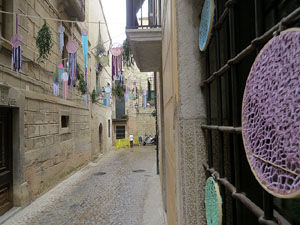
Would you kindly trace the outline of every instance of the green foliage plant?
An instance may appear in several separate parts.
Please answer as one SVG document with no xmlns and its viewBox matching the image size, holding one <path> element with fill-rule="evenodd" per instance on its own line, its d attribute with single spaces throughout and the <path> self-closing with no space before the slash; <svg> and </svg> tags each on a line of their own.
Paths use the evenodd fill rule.
<svg viewBox="0 0 300 225">
<path fill-rule="evenodd" d="M 92 103 L 96 103 L 97 101 L 96 94 L 96 90 L 94 89 L 90 95 Z"/>
<path fill-rule="evenodd" d="M 119 99 L 123 99 L 124 97 L 124 90 L 122 86 L 121 86 L 119 82 L 112 90 L 112 95 L 119 98 Z"/>
<path fill-rule="evenodd" d="M 79 64 L 77 64 L 77 90 L 81 92 L 82 96 L 83 95 L 87 93 L 87 89 L 84 77 L 84 74 Z"/>
<path fill-rule="evenodd" d="M 123 58 L 123 62 L 124 66 L 131 67 L 135 64 L 134 61 L 133 54 L 128 39 L 126 39 L 123 43 L 123 56 L 122 54 Z"/>
<path fill-rule="evenodd" d="M 44 60 L 47 60 L 51 53 L 51 49 L 53 45 L 52 34 L 52 33 L 49 27 L 45 22 L 41 29 L 39 31 L 36 40 L 36 45 L 38 49 L 39 53 L 38 61 L 40 62 L 44 62 Z"/>
</svg>

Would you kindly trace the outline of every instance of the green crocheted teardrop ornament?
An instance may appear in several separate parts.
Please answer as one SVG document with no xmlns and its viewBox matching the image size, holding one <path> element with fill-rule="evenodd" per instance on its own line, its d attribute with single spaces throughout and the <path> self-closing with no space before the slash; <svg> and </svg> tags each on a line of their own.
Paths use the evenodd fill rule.
<svg viewBox="0 0 300 225">
<path fill-rule="evenodd" d="M 207 225 L 221 225 L 222 223 L 222 200 L 219 189 L 218 184 L 214 181 L 215 180 L 211 177 L 207 179 L 205 190 L 205 201 L 206 215 Z"/>
</svg>

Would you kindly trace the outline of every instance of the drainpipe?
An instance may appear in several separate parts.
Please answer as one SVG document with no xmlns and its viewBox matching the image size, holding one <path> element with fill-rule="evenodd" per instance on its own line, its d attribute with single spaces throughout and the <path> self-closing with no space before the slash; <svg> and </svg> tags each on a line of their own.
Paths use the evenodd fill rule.
<svg viewBox="0 0 300 225">
<path fill-rule="evenodd" d="M 156 126 L 156 136 L 155 134 L 156 142 L 156 162 L 157 170 L 157 174 L 159 174 L 159 150 L 158 145 L 159 147 L 158 138 L 158 129 L 157 112 L 157 84 L 156 80 L 157 76 L 157 72 L 154 72 L 154 81 L 155 97 L 155 107 L 156 113 L 155 118 L 156 124 L 155 122 Z"/>
</svg>

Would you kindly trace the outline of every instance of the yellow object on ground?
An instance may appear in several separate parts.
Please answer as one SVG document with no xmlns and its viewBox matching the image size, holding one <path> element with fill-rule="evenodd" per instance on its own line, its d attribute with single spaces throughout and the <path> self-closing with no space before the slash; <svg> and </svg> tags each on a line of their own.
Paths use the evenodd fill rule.
<svg viewBox="0 0 300 225">
<path fill-rule="evenodd" d="M 130 147 L 130 142 L 129 138 L 125 138 L 127 139 L 117 139 L 116 142 L 116 150 L 117 150 L 124 147 Z M 134 145 L 139 145 L 139 141 L 138 137 L 134 137 L 133 142 Z"/>
</svg>

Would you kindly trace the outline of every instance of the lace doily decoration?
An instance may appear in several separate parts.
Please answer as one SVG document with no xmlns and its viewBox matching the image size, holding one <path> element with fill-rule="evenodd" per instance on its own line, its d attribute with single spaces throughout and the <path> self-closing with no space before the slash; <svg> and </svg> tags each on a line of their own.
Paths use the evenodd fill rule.
<svg viewBox="0 0 300 225">
<path fill-rule="evenodd" d="M 205 0 L 203 8 L 202 8 L 200 25 L 199 34 L 199 45 L 200 51 L 205 51 L 208 45 L 211 36 L 212 26 L 213 28 L 214 9 L 214 0 Z"/>
<path fill-rule="evenodd" d="M 212 177 L 211 177 L 207 179 L 205 190 L 205 201 L 206 215 L 207 225 L 221 225 L 222 223 L 222 199 L 220 193 L 218 184 L 216 183 Z"/>
<path fill-rule="evenodd" d="M 257 57 L 252 67 L 246 84 L 242 109 L 242 127 L 245 150 L 251 168 L 256 178 L 265 190 L 277 197 L 284 198 L 292 198 L 300 196 L 300 31 L 291 30 L 287 30 L 269 41 L 261 51 Z"/>
</svg>

